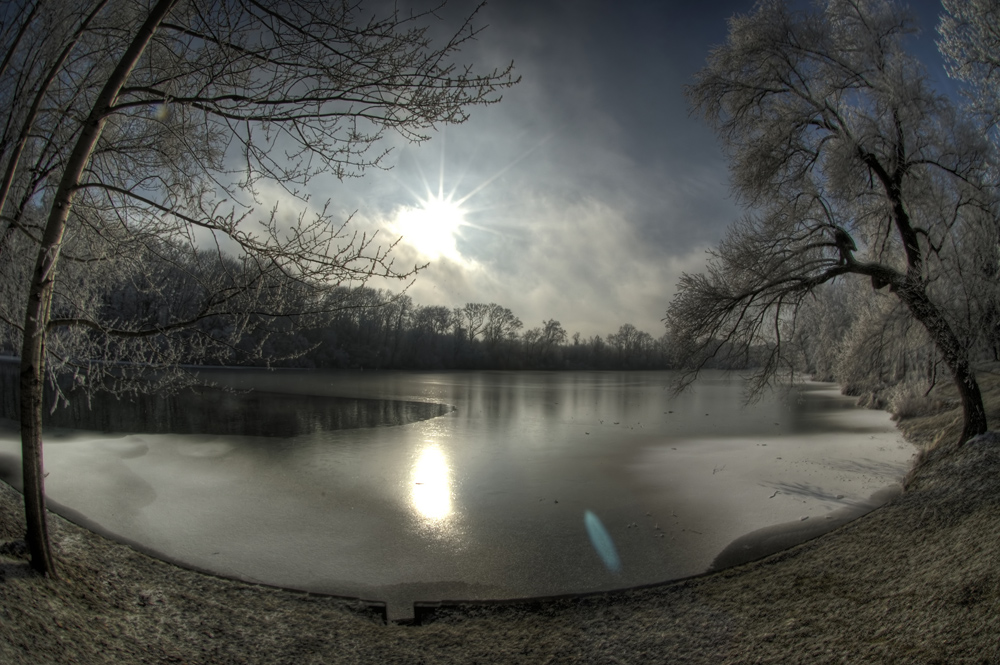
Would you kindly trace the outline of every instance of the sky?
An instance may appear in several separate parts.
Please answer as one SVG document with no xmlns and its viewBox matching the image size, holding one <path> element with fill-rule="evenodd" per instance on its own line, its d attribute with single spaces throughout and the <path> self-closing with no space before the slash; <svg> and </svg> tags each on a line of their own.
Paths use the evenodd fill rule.
<svg viewBox="0 0 1000 665">
<path fill-rule="evenodd" d="M 682 273 L 702 271 L 709 251 L 741 212 L 729 191 L 727 165 L 713 131 L 692 112 L 683 93 L 712 47 L 725 41 L 728 16 L 752 10 L 752 1 L 625 0 L 492 0 L 474 21 L 487 29 L 457 57 L 485 72 L 513 61 L 521 82 L 505 92 L 499 105 L 474 108 L 465 124 L 442 127 L 426 142 L 415 146 L 389 136 L 388 171 L 368 171 L 363 178 L 313 183 L 313 199 L 330 200 L 333 210 L 355 215 L 353 225 L 362 230 L 378 229 L 384 240 L 404 236 L 393 255 L 399 267 L 428 263 L 407 292 L 418 305 L 458 307 L 468 302 L 494 302 L 511 309 L 528 330 L 554 318 L 571 334 L 606 336 L 628 322 L 658 338 L 664 331 L 662 319 Z M 934 80 L 948 87 L 933 41 L 939 4 L 936 0 L 910 2 L 923 30 L 914 43 Z M 440 27 L 472 4 L 453 0 Z"/>
</svg>

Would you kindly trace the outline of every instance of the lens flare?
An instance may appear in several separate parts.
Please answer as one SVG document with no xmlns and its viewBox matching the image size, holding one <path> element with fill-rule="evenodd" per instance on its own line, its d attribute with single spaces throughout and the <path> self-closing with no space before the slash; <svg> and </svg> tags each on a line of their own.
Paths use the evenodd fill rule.
<svg viewBox="0 0 1000 665">
<path fill-rule="evenodd" d="M 608 570 L 614 573 L 621 572 L 621 562 L 612 539 L 610 535 L 598 517 L 588 509 L 584 516 L 584 522 L 592 545 Z"/>
</svg>

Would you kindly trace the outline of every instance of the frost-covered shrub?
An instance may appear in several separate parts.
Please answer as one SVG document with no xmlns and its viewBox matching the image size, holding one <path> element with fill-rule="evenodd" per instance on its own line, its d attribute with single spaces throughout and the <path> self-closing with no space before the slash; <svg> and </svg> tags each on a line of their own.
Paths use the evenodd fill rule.
<svg viewBox="0 0 1000 665">
<path fill-rule="evenodd" d="M 928 395 L 928 386 L 908 383 L 898 385 L 887 391 L 886 400 L 888 409 L 891 413 L 894 420 L 932 415 L 951 407 L 948 403 Z"/>
</svg>

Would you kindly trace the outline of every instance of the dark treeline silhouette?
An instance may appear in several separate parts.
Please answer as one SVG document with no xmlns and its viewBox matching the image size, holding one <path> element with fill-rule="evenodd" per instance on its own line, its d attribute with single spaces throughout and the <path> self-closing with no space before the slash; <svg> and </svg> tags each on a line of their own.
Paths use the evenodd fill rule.
<svg viewBox="0 0 1000 665">
<path fill-rule="evenodd" d="M 621 325 L 616 332 L 584 338 L 577 332 L 570 337 L 558 320 L 547 320 L 527 330 L 511 309 L 495 303 L 470 303 L 454 308 L 437 305 L 425 306 L 415 303 L 409 295 L 393 293 L 387 290 L 363 287 L 344 290 L 340 295 L 338 307 L 322 325 L 298 329 L 290 321 L 287 334 L 271 336 L 263 342 L 267 347 L 264 357 L 278 358 L 273 365 L 326 368 L 401 369 L 663 369 L 673 367 L 666 336 L 656 338 L 630 324 Z M 260 343 L 248 338 L 247 343 Z"/>
</svg>

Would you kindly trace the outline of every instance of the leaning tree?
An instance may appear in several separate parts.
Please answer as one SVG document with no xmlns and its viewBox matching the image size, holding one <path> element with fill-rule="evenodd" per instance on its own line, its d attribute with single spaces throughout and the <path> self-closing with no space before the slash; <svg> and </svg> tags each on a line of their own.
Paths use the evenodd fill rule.
<svg viewBox="0 0 1000 665">
<path fill-rule="evenodd" d="M 727 42 L 713 50 L 688 92 L 695 108 L 704 114 L 720 136 L 730 163 L 732 188 L 747 211 L 713 252 L 704 274 L 684 275 L 665 319 L 685 357 L 695 359 L 696 366 L 715 354 L 728 354 L 761 364 L 753 387 L 760 390 L 786 368 L 784 337 L 798 309 L 817 287 L 834 279 L 855 276 L 870 280 L 873 297 L 896 297 L 927 331 L 954 377 L 965 414 L 961 442 L 988 428 L 981 394 L 970 359 L 970 349 L 976 342 L 983 305 L 977 294 L 994 292 L 997 233 L 995 202 L 987 185 L 992 146 L 928 82 L 922 65 L 905 50 L 906 36 L 916 31 L 911 18 L 895 4 L 879 0 L 830 0 L 805 11 L 793 10 L 780 0 L 764 0 L 749 14 L 731 18 Z"/>
<path fill-rule="evenodd" d="M 14 0 L 0 14 L 0 97 L 6 102 L 0 140 L 3 269 L 18 279 L 2 286 L 21 308 L 19 321 L 4 307 L 4 322 L 21 339 L 21 425 L 27 541 L 34 569 L 55 576 L 45 519 L 42 454 L 43 387 L 54 366 L 91 385 L 102 371 L 119 383 L 133 366 L 169 367 L 196 346 L 237 348 L 242 333 L 255 326 L 313 315 L 337 306 L 338 287 L 362 284 L 372 276 L 405 278 L 414 271 L 393 266 L 389 244 L 351 230 L 344 220 L 307 204 L 309 181 L 322 173 L 344 178 L 381 163 L 386 152 L 377 148 L 386 131 L 420 142 L 439 124 L 463 122 L 470 107 L 498 101 L 498 91 L 514 83 L 510 67 L 480 74 L 453 62 L 459 49 L 477 34 L 472 15 L 449 39 L 433 40 L 429 29 L 437 7 L 422 13 L 367 9 L 356 0 L 226 0 Z M 93 297 L 101 282 L 128 283 L 145 304 L 136 317 Z M 278 198 L 302 203 L 301 212 L 289 214 L 276 206 Z"/>
</svg>

